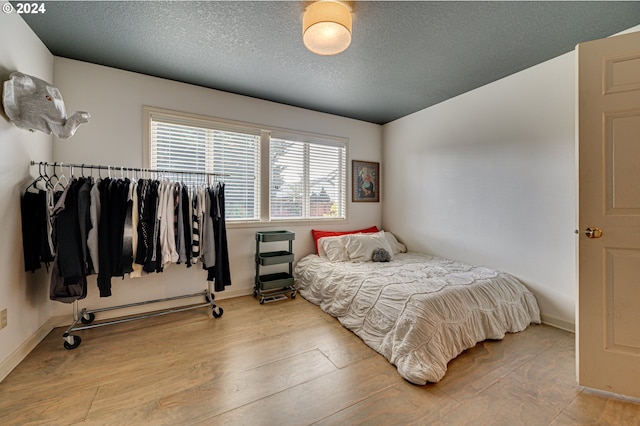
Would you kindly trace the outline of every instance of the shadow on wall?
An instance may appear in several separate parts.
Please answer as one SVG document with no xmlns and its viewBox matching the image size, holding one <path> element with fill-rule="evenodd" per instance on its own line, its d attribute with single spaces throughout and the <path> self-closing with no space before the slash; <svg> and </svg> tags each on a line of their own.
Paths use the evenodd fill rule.
<svg viewBox="0 0 640 426">
<path fill-rule="evenodd" d="M 2 66 L 0 66 L 0 81 L 4 82 L 4 81 L 8 80 L 10 75 L 13 71 L 11 71 L 7 69 Z M 10 121 L 9 117 L 5 114 L 4 107 L 0 109 L 0 114 L 7 122 L 11 122 Z M 4 85 L 2 85 L 1 91 L 1 95 L 2 95 L 0 99 L 4 99 Z"/>
</svg>

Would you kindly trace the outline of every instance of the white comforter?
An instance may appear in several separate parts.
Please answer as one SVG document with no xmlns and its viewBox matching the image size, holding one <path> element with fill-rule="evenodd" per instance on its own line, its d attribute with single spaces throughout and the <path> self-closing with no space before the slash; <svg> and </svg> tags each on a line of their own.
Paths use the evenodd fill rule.
<svg viewBox="0 0 640 426">
<path fill-rule="evenodd" d="M 399 374 L 412 383 L 438 382 L 445 374 L 448 362 L 463 351 L 486 339 L 502 339 L 506 332 L 521 332 L 531 323 L 540 323 L 539 309 L 534 295 L 513 276 L 489 268 L 473 266 L 446 259 L 418 253 L 395 254 L 392 261 L 387 263 L 367 262 L 363 263 L 331 262 L 316 255 L 306 256 L 297 263 L 294 274 L 301 295 L 334 317 L 397 367 Z"/>
</svg>

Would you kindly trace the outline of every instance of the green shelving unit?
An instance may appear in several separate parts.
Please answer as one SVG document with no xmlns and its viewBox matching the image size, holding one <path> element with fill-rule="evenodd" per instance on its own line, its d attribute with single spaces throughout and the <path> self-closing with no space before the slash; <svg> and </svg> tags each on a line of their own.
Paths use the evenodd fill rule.
<svg viewBox="0 0 640 426">
<path fill-rule="evenodd" d="M 255 269 L 256 268 L 253 297 L 260 297 L 260 305 L 269 300 L 276 300 L 283 295 L 290 293 L 292 299 L 296 297 L 296 290 L 293 275 L 293 263 L 294 259 L 293 246 L 293 241 L 295 238 L 295 233 L 284 230 L 279 230 L 275 231 L 258 231 L 255 236 L 256 242 Z M 281 241 L 288 241 L 288 250 L 270 251 L 261 251 L 261 243 L 283 242 Z M 277 265 L 280 264 L 288 264 L 288 272 L 281 272 L 266 274 L 261 274 L 260 268 L 266 266 Z"/>
</svg>

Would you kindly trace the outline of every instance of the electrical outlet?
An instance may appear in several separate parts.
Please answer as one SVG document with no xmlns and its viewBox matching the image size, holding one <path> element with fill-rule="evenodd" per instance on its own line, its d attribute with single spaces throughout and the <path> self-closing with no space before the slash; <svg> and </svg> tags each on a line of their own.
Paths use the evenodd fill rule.
<svg viewBox="0 0 640 426">
<path fill-rule="evenodd" d="M 0 329 L 7 327 L 7 308 L 5 308 L 0 311 Z"/>
</svg>

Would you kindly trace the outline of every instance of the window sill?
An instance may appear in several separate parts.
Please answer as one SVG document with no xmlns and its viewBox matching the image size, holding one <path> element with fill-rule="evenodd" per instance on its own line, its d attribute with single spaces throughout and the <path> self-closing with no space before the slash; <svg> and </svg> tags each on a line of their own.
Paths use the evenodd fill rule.
<svg viewBox="0 0 640 426">
<path fill-rule="evenodd" d="M 267 227 L 280 228 L 284 226 L 294 227 L 295 226 L 324 226 L 328 224 L 332 225 L 349 223 L 346 218 L 342 218 L 338 219 L 321 219 L 323 220 L 313 219 L 287 220 L 285 219 L 281 220 L 261 221 L 245 221 L 247 222 L 239 221 L 227 221 L 226 224 L 227 229 L 242 228 L 263 228 Z"/>
</svg>

